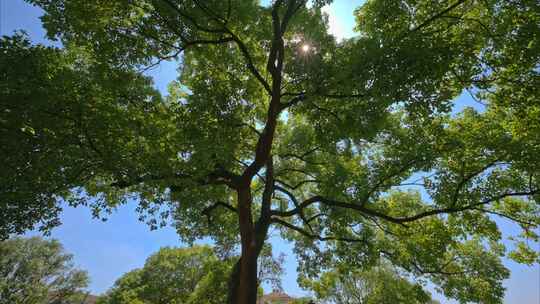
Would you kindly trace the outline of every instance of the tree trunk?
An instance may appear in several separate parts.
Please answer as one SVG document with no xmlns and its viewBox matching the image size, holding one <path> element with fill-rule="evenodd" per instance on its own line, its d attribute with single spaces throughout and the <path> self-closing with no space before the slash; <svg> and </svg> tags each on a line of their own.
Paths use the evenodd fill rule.
<svg viewBox="0 0 540 304">
<path fill-rule="evenodd" d="M 257 256 L 246 259 L 245 257 L 241 257 L 235 265 L 229 280 L 228 303 L 231 304 L 255 304 L 257 300 L 258 281 L 257 280 Z"/>
<path fill-rule="evenodd" d="M 267 235 L 269 224 L 269 217 L 265 214 L 259 220 L 256 225 L 252 222 L 251 207 L 252 200 L 250 190 L 239 190 L 238 194 L 239 218 L 241 241 L 241 256 L 234 267 L 229 280 L 229 285 L 228 304 L 256 304 L 257 298 L 258 285 L 257 270 L 258 266 L 257 261 Z"/>
<path fill-rule="evenodd" d="M 231 277 L 229 295 L 229 304 L 255 304 L 257 293 L 257 259 L 258 255 L 256 249 L 255 234 L 252 214 L 251 213 L 252 199 L 250 186 L 249 183 L 238 190 L 238 206 L 239 224 L 241 240 L 241 257 L 235 266 Z"/>
<path fill-rule="evenodd" d="M 227 302 L 228 304 L 232 304 L 237 303 L 238 295 L 238 291 L 240 280 L 239 274 L 240 272 L 240 258 L 235 264 L 230 275 L 228 283 L 228 289 Z"/>
</svg>

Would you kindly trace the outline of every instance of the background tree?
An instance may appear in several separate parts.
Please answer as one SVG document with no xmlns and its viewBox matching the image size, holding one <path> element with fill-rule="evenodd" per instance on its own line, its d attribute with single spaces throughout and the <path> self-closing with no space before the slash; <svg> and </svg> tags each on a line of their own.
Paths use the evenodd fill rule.
<svg viewBox="0 0 540 304">
<path fill-rule="evenodd" d="M 140 303 L 153 304 L 168 303 L 172 304 L 187 303 L 222 303 L 226 301 L 227 278 L 233 262 L 223 262 L 218 259 L 210 247 L 202 246 L 195 246 L 191 248 L 172 248 L 166 247 L 161 249 L 147 259 L 143 268 L 130 271 L 116 281 L 114 287 L 98 302 L 104 304 L 123 304 Z"/>
<path fill-rule="evenodd" d="M 351 269 L 343 265 L 342 266 L 326 272 L 320 276 L 319 280 L 315 281 L 304 280 L 302 283 L 303 287 L 313 290 L 318 299 L 328 303 L 343 304 L 357 303 L 360 304 L 372 304 L 379 303 L 383 304 L 398 303 L 424 304 L 431 303 L 431 297 L 428 292 L 424 291 L 421 285 L 409 282 L 408 280 L 400 276 L 391 266 L 383 265 L 367 270 Z"/>
<path fill-rule="evenodd" d="M 5 304 L 67 304 L 82 303 L 86 295 L 84 291 L 88 283 L 88 277 L 86 272 L 75 268 L 72 262 L 72 256 L 65 253 L 60 243 L 55 240 L 45 240 L 38 237 L 30 238 L 15 238 L 0 242 L 0 303 Z"/>
<path fill-rule="evenodd" d="M 205 1 L 143 0 L 133 1 L 31 0 L 45 10 L 44 24 L 51 39 L 60 39 L 67 50 L 58 51 L 61 70 L 39 63 L 48 73 L 36 73 L 47 84 L 58 82 L 66 86 L 20 86 L 21 70 L 7 69 L 2 93 L 8 110 L 1 113 L 9 148 L 28 142 L 17 156 L 11 158 L 2 199 L 8 232 L 15 231 L 24 212 L 41 220 L 41 209 L 54 210 L 58 196 L 92 205 L 96 212 L 137 197 L 143 214 L 153 226 L 161 222 L 151 215 L 172 215 L 179 234 L 186 242 L 209 236 L 219 247 L 239 247 L 240 257 L 230 276 L 229 303 L 255 303 L 257 290 L 257 261 L 271 226 L 279 228 L 284 238 L 293 241 L 300 261 L 300 272 L 313 279 L 339 261 L 354 267 L 368 267 L 383 259 L 415 276 L 423 276 L 441 288 L 446 296 L 464 302 L 500 303 L 504 293 L 502 282 L 509 274 L 500 261 L 504 255 L 523 263 L 537 263 L 538 253 L 529 247 L 539 224 L 540 158 L 539 53 L 539 4 L 534 0 L 368 1 L 356 11 L 358 37 L 339 42 L 327 33 L 326 18 L 319 8 L 328 1 L 277 0 L 264 7 L 257 1 Z M 180 75 L 166 98 L 160 98 L 140 72 L 162 60 L 182 57 Z M 522 228 L 512 252 L 504 248 L 494 217 L 512 220 Z M 467 109 L 458 114 L 452 112 L 455 97 L 467 90 L 482 106 L 482 111 Z M 6 62 L 16 65 L 37 47 L 15 45 Z M 54 100 L 64 116 L 59 117 L 35 110 L 34 104 L 52 105 Z M 33 198 L 46 199 L 47 204 L 34 204 Z M 16 105 L 26 101 L 29 106 L 20 109 Z"/>
<path fill-rule="evenodd" d="M 225 260 L 219 259 L 210 246 L 194 246 L 190 248 L 162 248 L 147 259 L 143 268 L 128 272 L 115 282 L 114 287 L 109 290 L 106 295 L 100 298 L 98 304 L 159 304 L 163 303 L 172 304 L 187 304 L 192 303 L 211 304 L 225 303 L 227 294 L 229 276 L 235 261 L 231 257 Z M 263 274 L 259 277 L 264 281 L 268 280 L 274 284 L 279 284 L 279 277 L 282 273 L 280 261 L 272 258 L 271 249 L 264 249 L 265 253 L 261 257 L 261 261 L 266 261 L 260 268 Z"/>
<path fill-rule="evenodd" d="M 285 254 L 281 253 L 277 258 L 273 256 L 272 251 L 272 247 L 266 244 L 261 251 L 258 260 L 258 285 L 267 284 L 274 290 L 283 291 L 282 282 L 282 277 L 285 271 L 283 267 L 285 260 Z"/>
</svg>

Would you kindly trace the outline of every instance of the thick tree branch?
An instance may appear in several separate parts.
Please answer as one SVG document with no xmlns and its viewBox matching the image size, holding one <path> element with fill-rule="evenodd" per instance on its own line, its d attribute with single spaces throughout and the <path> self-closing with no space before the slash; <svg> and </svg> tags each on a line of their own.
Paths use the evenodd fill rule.
<svg viewBox="0 0 540 304">
<path fill-rule="evenodd" d="M 242 175 L 243 181 L 247 185 L 254 175 L 263 167 L 270 155 L 276 128 L 278 116 L 283 109 L 280 102 L 281 96 L 281 92 L 282 72 L 284 56 L 284 43 L 282 29 L 288 24 L 280 22 L 279 11 L 282 1 L 276 1 L 272 9 L 272 13 L 273 35 L 271 48 L 268 60 L 267 67 L 272 76 L 272 85 L 269 89 L 271 97 L 270 103 L 268 109 L 266 123 L 261 135 L 257 143 L 254 160 L 244 172 Z M 286 15 L 284 19 L 288 19 Z"/>
<path fill-rule="evenodd" d="M 411 216 L 399 217 L 391 216 L 382 212 L 365 207 L 361 204 L 355 203 L 349 203 L 332 200 L 319 196 L 315 196 L 302 202 L 294 209 L 286 211 L 273 211 L 273 215 L 284 217 L 289 217 L 300 213 L 302 209 L 307 207 L 315 203 L 318 203 L 333 207 L 355 210 L 363 214 L 379 218 L 393 223 L 405 225 L 407 223 L 416 221 L 426 217 L 443 214 L 449 214 L 461 212 L 469 210 L 473 210 L 478 207 L 509 197 L 534 195 L 540 193 L 540 189 L 535 189 L 534 191 L 512 192 L 505 192 L 491 198 L 472 204 L 461 206 L 434 209 L 421 212 Z"/>
<path fill-rule="evenodd" d="M 315 203 L 317 203 L 321 201 L 322 197 L 320 196 L 315 196 L 313 197 L 308 199 L 298 204 L 297 205 L 294 209 L 287 211 L 272 210 L 272 215 L 283 217 L 288 217 L 293 216 L 299 213 L 301 209 L 305 208 Z"/>
<path fill-rule="evenodd" d="M 273 160 L 271 156 L 267 162 L 265 180 L 264 179 L 265 184 L 263 193 L 262 197 L 261 216 L 260 215 L 261 221 L 268 221 L 270 217 L 271 205 L 272 198 L 275 188 L 273 172 Z"/>
<path fill-rule="evenodd" d="M 282 35 L 285 33 L 290 20 L 294 14 L 295 15 L 298 11 L 299 9 L 307 3 L 307 1 L 303 0 L 297 2 L 296 0 L 290 0 L 288 3 L 287 9 L 285 13 L 284 17 L 280 25 L 280 34 Z"/>
<path fill-rule="evenodd" d="M 294 194 L 287 190 L 275 184 L 274 189 L 286 195 L 289 199 L 294 205 L 298 209 L 299 205 L 298 201 L 294 195 Z M 314 234 L 313 230 L 312 225 L 311 227 L 310 222 L 306 217 L 304 213 L 304 209 L 302 207 L 299 212 L 298 214 L 300 218 L 303 222 L 309 229 Z"/>
<path fill-rule="evenodd" d="M 271 11 L 272 21 L 273 36 L 271 46 L 267 63 L 267 69 L 271 74 L 274 79 L 282 71 L 277 69 L 277 60 L 279 56 L 280 46 L 278 45 L 282 44 L 281 23 L 280 24 L 279 10 L 283 2 L 282 0 L 277 0 L 274 4 Z"/>
<path fill-rule="evenodd" d="M 238 46 L 246 62 L 247 66 L 249 70 L 261 84 L 264 87 L 268 94 L 272 95 L 272 90 L 265 78 L 261 75 L 259 71 L 256 67 L 254 63 L 251 55 L 247 47 L 243 41 L 235 34 L 231 31 L 227 29 L 228 33 L 231 35 L 232 39 Z"/>
</svg>

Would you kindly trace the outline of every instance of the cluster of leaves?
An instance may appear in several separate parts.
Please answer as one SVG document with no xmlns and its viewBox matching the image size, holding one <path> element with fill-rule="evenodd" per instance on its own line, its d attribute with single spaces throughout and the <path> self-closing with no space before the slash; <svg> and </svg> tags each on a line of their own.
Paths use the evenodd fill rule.
<svg viewBox="0 0 540 304">
<path fill-rule="evenodd" d="M 38 237 L 30 238 L 14 238 L 0 242 L 0 303 L 5 304 L 65 304 L 82 303 L 86 296 L 84 289 L 87 285 L 89 280 L 86 272 L 75 268 L 72 262 L 72 255 L 65 253 L 60 242 L 53 240 L 45 240 Z"/>
</svg>

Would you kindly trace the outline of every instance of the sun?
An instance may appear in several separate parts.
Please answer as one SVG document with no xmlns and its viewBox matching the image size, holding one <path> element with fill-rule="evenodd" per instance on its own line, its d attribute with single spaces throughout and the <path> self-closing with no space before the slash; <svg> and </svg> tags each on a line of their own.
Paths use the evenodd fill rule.
<svg viewBox="0 0 540 304">
<path fill-rule="evenodd" d="M 311 48 L 310 45 L 306 44 L 303 44 L 301 48 L 303 52 L 308 52 L 310 49 Z"/>
</svg>

